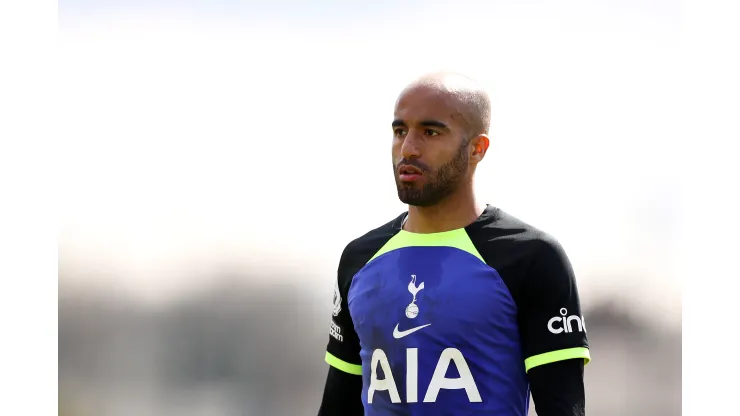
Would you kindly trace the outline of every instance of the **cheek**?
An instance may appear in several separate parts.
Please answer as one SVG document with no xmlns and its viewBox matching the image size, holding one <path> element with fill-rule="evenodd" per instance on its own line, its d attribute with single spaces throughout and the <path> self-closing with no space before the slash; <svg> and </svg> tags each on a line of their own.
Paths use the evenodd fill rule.
<svg viewBox="0 0 740 416">
<path fill-rule="evenodd" d="M 394 139 L 392 143 L 391 150 L 394 160 L 400 156 L 402 148 L 402 141 L 397 139 Z"/>
<path fill-rule="evenodd" d="M 428 159 L 429 163 L 437 167 L 443 165 L 454 158 L 455 154 L 456 153 L 445 147 L 440 146 L 436 147 L 430 147 L 427 151 Z"/>
</svg>

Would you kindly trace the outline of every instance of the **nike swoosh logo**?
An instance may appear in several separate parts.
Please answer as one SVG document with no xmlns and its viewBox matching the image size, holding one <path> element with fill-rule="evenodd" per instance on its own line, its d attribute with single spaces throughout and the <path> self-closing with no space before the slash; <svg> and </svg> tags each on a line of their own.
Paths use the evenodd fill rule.
<svg viewBox="0 0 740 416">
<path fill-rule="evenodd" d="M 412 328 L 407 330 L 401 331 L 399 331 L 398 327 L 398 323 L 394 329 L 393 333 L 393 337 L 397 339 L 399 339 L 411 334 L 419 330 L 431 325 L 431 323 L 427 324 Z"/>
</svg>

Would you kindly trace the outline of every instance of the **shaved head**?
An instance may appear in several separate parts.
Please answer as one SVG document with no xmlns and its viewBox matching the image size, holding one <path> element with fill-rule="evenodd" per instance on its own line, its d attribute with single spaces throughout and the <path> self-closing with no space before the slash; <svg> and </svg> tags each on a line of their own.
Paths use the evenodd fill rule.
<svg viewBox="0 0 740 416">
<path fill-rule="evenodd" d="M 399 100 L 407 93 L 419 88 L 434 89 L 438 94 L 449 96 L 455 104 L 456 109 L 465 124 L 466 140 L 481 134 L 488 134 L 491 121 L 491 106 L 489 96 L 479 83 L 471 78 L 462 74 L 451 72 L 436 72 L 421 76 L 408 85 L 399 96 Z"/>
</svg>

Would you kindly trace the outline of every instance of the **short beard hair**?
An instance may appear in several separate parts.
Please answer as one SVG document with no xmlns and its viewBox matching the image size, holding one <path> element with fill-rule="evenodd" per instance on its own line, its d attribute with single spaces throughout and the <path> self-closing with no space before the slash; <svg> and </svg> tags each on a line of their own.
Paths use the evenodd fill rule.
<svg viewBox="0 0 740 416">
<path fill-rule="evenodd" d="M 461 183 L 469 163 L 470 157 L 467 147 L 470 141 L 470 138 L 464 140 L 457 153 L 452 159 L 444 164 L 435 171 L 431 171 L 428 167 L 412 160 L 403 160 L 394 166 L 394 175 L 396 181 L 398 196 L 402 203 L 413 206 L 425 207 L 434 206 L 457 190 Z M 400 182 L 397 174 L 397 165 L 406 164 L 417 167 L 426 175 L 433 174 L 429 179 L 427 183 L 419 189 L 413 187 L 413 184 L 404 184 Z"/>
</svg>

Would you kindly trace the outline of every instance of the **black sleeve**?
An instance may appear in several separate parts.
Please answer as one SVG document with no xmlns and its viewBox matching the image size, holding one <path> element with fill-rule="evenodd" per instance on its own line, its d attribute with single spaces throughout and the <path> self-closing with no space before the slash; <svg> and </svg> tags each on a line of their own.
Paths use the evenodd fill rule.
<svg viewBox="0 0 740 416">
<path fill-rule="evenodd" d="M 360 347 L 359 339 L 354 329 L 353 321 L 349 312 L 347 296 L 353 276 L 356 270 L 349 246 L 344 251 L 339 264 L 337 276 L 334 282 L 333 307 L 332 314 L 329 324 L 329 339 L 326 352 L 325 359 L 330 366 L 327 377 L 319 412 L 319 416 L 363 416 L 363 406 L 361 398 L 362 386 Z"/>
<path fill-rule="evenodd" d="M 327 378 L 326 383 L 318 416 L 363 416 L 364 412 L 363 405 L 360 397 L 362 389 L 362 377 L 347 373 L 330 366 Z"/>
<path fill-rule="evenodd" d="M 539 241 L 523 281 L 520 305 L 520 327 L 526 370 L 529 376 L 533 400 L 539 416 L 563 415 L 574 416 L 583 414 L 584 395 L 583 380 L 583 366 L 591 360 L 585 325 L 573 269 L 561 245 L 551 237 L 547 236 Z"/>
<path fill-rule="evenodd" d="M 334 283 L 333 305 L 332 316 L 330 321 L 329 336 L 326 354 L 326 362 L 335 368 L 350 374 L 361 375 L 361 363 L 359 338 L 355 331 L 353 322 L 349 310 L 347 297 L 352 280 L 357 268 L 349 245 L 344 251 L 340 260 L 337 277 Z"/>
<path fill-rule="evenodd" d="M 570 359 L 564 361 L 560 361 L 532 368 L 528 373 L 531 392 L 534 400 L 537 416 L 585 416 L 585 390 L 583 380 L 584 361 L 580 359 Z"/>
<path fill-rule="evenodd" d="M 319 416 L 360 416 L 364 414 L 362 399 L 362 365 L 360 340 L 356 332 L 348 304 L 348 294 L 355 274 L 399 231 L 403 216 L 403 214 L 388 223 L 371 231 L 349 243 L 342 252 L 334 285 L 333 308 L 330 322 L 329 335 L 325 360 L 330 366 L 319 411 Z"/>
</svg>

